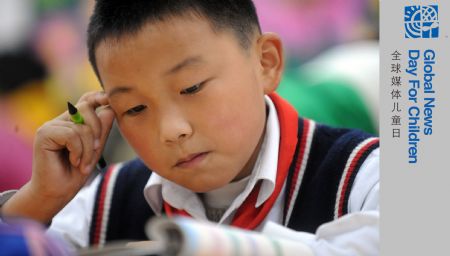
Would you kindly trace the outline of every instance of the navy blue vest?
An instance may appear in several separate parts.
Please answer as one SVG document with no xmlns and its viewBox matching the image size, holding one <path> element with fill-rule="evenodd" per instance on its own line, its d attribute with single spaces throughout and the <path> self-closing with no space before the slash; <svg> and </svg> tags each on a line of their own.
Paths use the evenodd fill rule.
<svg viewBox="0 0 450 256">
<path fill-rule="evenodd" d="M 284 219 L 284 225 L 292 229 L 299 231 L 315 232 L 318 226 L 324 223 L 329 222 L 347 213 L 348 200 L 354 179 L 362 164 L 370 153 L 379 146 L 379 140 L 373 136 L 357 130 L 331 128 L 324 125 L 316 124 L 312 121 L 300 118 L 298 128 L 298 140 L 295 153 L 290 166 L 285 188 Z M 123 164 L 120 168 L 110 167 L 104 173 L 98 189 L 96 203 L 94 208 L 90 234 L 90 244 L 100 244 L 114 240 L 146 240 L 144 229 L 146 221 L 154 215 L 143 195 L 143 190 L 149 178 L 151 172 L 139 158 Z"/>
</svg>

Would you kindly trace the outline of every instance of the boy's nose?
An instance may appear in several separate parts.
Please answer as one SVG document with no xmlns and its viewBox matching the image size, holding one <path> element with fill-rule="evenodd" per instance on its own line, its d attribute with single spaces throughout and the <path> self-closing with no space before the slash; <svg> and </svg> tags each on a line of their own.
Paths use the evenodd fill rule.
<svg viewBox="0 0 450 256">
<path fill-rule="evenodd" d="M 179 144 L 183 142 L 191 136 L 193 132 L 192 128 L 190 124 L 184 117 L 180 115 L 176 115 L 172 113 L 171 115 L 167 116 L 161 120 L 160 135 L 161 142 L 168 144 Z"/>
</svg>

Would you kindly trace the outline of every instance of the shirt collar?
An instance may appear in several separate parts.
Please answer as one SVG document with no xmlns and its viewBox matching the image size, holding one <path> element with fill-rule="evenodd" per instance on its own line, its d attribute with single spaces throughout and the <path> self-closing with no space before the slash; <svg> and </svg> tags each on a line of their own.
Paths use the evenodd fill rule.
<svg viewBox="0 0 450 256">
<path fill-rule="evenodd" d="M 269 97 L 265 95 L 265 101 L 268 108 L 268 115 L 263 142 L 248 183 L 244 190 L 237 197 L 230 206 L 225 215 L 228 215 L 240 206 L 253 189 L 258 181 L 262 180 L 261 188 L 257 200 L 255 207 L 258 207 L 268 199 L 274 190 L 277 171 L 280 131 L 279 123 L 275 106 Z M 144 195 L 147 201 L 154 212 L 159 215 L 162 211 L 163 199 L 176 208 L 185 210 L 195 218 L 206 218 L 204 208 L 197 195 L 193 192 L 164 178 L 153 172 L 144 189 Z"/>
</svg>

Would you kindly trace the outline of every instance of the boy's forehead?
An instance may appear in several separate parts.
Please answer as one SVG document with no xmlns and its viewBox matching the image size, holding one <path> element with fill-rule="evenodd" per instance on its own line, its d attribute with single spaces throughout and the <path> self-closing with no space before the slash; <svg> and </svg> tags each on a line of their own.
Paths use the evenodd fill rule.
<svg viewBox="0 0 450 256">
<path fill-rule="evenodd" d="M 176 18 L 172 18 L 163 21 L 149 22 L 137 31 L 133 33 L 126 33 L 118 37 L 112 36 L 108 37 L 99 44 L 96 50 L 97 64 L 100 66 L 106 62 L 102 60 L 118 57 L 132 57 L 136 55 L 148 54 L 150 52 L 154 53 L 154 58 L 164 55 L 178 54 L 181 57 L 186 54 L 191 55 L 195 53 L 202 53 L 201 49 L 202 42 L 210 42 L 215 40 L 216 35 L 212 30 L 210 26 L 207 22 L 198 19 Z"/>
<path fill-rule="evenodd" d="M 207 18 L 191 13 L 180 15 L 167 17 L 161 20 L 152 21 L 148 21 L 136 31 L 115 35 L 108 36 L 102 41 L 99 44 L 96 51 L 96 55 L 99 48 L 103 45 L 111 52 L 114 48 L 131 47 L 138 41 L 145 41 L 149 42 L 160 41 L 164 42 L 163 46 L 168 50 L 174 50 L 170 48 L 178 48 L 184 46 L 191 46 L 188 48 L 198 47 L 202 48 L 203 45 L 216 39 L 232 41 L 237 45 L 241 46 L 237 37 L 231 28 L 223 28 L 219 29 L 212 24 Z M 202 42 L 200 45 L 194 42 Z"/>
<path fill-rule="evenodd" d="M 136 40 L 166 40 L 176 42 L 181 42 L 184 40 L 192 40 L 192 37 L 206 37 L 216 35 L 215 31 L 211 25 L 206 19 L 199 17 L 195 17 L 188 15 L 190 16 L 182 16 L 168 17 L 162 20 L 152 21 L 147 21 L 135 31 L 124 32 L 117 35 L 113 34 L 110 36 L 106 36 L 105 40 L 99 43 L 99 47 L 102 44 L 106 44 L 110 47 L 118 47 L 136 42 Z"/>
<path fill-rule="evenodd" d="M 212 58 L 217 57 L 218 52 L 224 52 L 224 50 L 232 48 L 241 48 L 240 44 L 232 33 L 222 32 L 217 33 L 205 19 L 193 17 L 175 17 L 166 20 L 154 22 L 148 22 L 137 32 L 117 38 L 108 38 L 99 45 L 96 51 L 96 57 L 100 75 L 104 86 L 108 84 L 104 76 L 107 72 L 109 80 L 113 80 L 115 84 L 118 80 L 122 80 L 121 73 L 125 80 L 123 69 L 135 69 L 133 73 L 138 73 L 140 69 L 151 66 L 153 74 L 160 76 L 176 71 L 185 66 L 207 63 Z"/>
<path fill-rule="evenodd" d="M 100 57 L 99 52 L 111 54 L 123 48 L 129 48 L 133 49 L 137 46 L 149 44 L 157 47 L 153 48 L 157 51 L 198 50 L 201 52 L 207 44 L 219 40 L 231 41 L 234 43 L 229 45 L 241 46 L 237 38 L 233 32 L 228 29 L 218 31 L 214 29 L 210 22 L 205 18 L 191 15 L 187 15 L 171 17 L 160 21 L 150 21 L 143 25 L 140 29 L 135 32 L 125 33 L 118 36 L 112 35 L 100 42 L 96 50 L 96 58 Z"/>
</svg>

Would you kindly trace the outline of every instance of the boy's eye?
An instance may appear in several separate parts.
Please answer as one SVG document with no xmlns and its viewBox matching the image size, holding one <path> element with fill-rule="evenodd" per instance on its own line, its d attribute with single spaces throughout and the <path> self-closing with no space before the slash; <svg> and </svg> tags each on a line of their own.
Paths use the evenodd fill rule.
<svg viewBox="0 0 450 256">
<path fill-rule="evenodd" d="M 201 83 L 194 85 L 185 89 L 181 90 L 180 94 L 194 94 L 201 90 L 201 87 L 202 89 L 204 83 Z"/>
<path fill-rule="evenodd" d="M 137 106 L 136 106 L 130 109 L 125 112 L 125 115 L 128 115 L 133 116 L 138 114 L 144 110 L 147 106 L 143 105 L 139 105 Z"/>
</svg>

